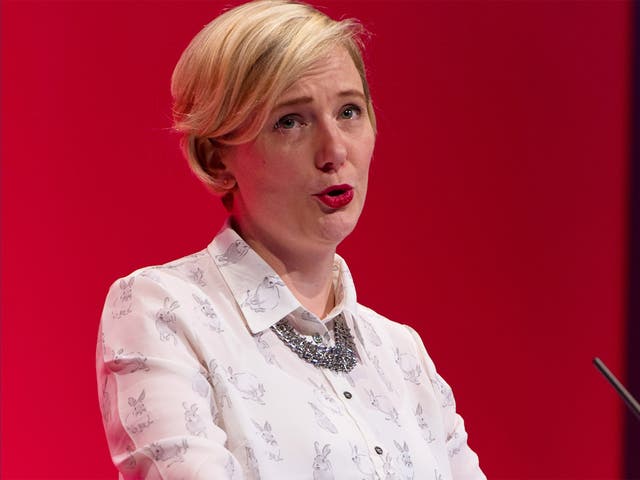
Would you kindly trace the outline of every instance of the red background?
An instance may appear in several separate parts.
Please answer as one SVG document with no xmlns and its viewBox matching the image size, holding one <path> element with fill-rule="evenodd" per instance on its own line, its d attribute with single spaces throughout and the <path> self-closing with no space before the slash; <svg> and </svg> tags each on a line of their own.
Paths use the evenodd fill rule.
<svg viewBox="0 0 640 480">
<path fill-rule="evenodd" d="M 355 276 L 361 302 L 398 321 L 411 324 L 420 332 L 441 373 L 452 385 L 482 466 L 490 479 L 589 479 L 622 477 L 622 404 L 589 363 L 596 354 L 623 378 L 624 295 L 628 135 L 630 2 L 342 2 L 323 0 L 330 15 L 359 17 L 373 34 L 367 55 L 379 129 L 367 207 L 356 232 L 340 247 Z M 2 372 L 2 478 L 116 478 L 105 444 L 98 407 L 94 368 L 95 339 L 102 303 L 110 282 L 140 266 L 161 263 L 205 247 L 225 217 L 222 207 L 191 176 L 170 127 L 169 78 L 176 60 L 192 36 L 221 9 L 221 2 L 68 2 L 6 1 L 2 5 Z"/>
</svg>

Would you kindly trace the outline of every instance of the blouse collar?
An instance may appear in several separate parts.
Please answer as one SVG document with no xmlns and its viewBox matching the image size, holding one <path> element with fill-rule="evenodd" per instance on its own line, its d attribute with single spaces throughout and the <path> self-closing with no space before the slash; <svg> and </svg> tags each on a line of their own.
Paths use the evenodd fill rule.
<svg viewBox="0 0 640 480">
<path fill-rule="evenodd" d="M 301 329 L 306 330 L 303 324 L 320 322 L 326 324 L 339 314 L 345 311 L 352 315 L 346 315 L 348 325 L 352 326 L 352 319 L 356 313 L 357 297 L 352 277 L 346 263 L 338 254 L 334 255 L 333 276 L 336 295 L 336 305 L 322 321 L 302 306 L 275 271 L 231 228 L 228 219 L 221 230 L 207 248 L 243 314 L 253 335 L 265 330 L 287 316 Z"/>
</svg>

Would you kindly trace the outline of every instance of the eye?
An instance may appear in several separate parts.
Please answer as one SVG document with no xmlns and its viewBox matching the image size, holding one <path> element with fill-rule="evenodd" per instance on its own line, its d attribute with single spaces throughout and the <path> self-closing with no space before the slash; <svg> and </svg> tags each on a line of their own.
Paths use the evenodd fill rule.
<svg viewBox="0 0 640 480">
<path fill-rule="evenodd" d="M 274 126 L 274 130 L 289 130 L 300 127 L 305 125 L 303 121 L 299 117 L 292 115 L 286 115 L 275 122 Z"/>
<path fill-rule="evenodd" d="M 344 119 L 351 119 L 356 118 L 361 115 L 362 111 L 362 110 L 359 106 L 355 105 L 348 105 L 344 107 L 340 113 L 340 117 Z"/>
</svg>

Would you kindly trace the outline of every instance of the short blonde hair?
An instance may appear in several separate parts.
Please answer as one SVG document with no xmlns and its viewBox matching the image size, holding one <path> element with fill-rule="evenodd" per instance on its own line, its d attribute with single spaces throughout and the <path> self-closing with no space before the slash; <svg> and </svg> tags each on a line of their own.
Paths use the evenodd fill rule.
<svg viewBox="0 0 640 480">
<path fill-rule="evenodd" d="M 241 5 L 224 13 L 205 26 L 193 39 L 180 58 L 173 73 L 171 89 L 174 100 L 174 128 L 183 134 L 182 146 L 191 168 L 197 176 L 215 192 L 222 194 L 230 190 L 214 172 L 220 167 L 225 148 L 250 141 L 258 135 L 275 103 L 284 91 L 334 48 L 340 46 L 348 51 L 361 77 L 370 120 L 375 131 L 375 119 L 361 51 L 364 30 L 360 23 L 351 19 L 336 21 L 308 5 L 284 0 L 258 0 Z"/>
</svg>

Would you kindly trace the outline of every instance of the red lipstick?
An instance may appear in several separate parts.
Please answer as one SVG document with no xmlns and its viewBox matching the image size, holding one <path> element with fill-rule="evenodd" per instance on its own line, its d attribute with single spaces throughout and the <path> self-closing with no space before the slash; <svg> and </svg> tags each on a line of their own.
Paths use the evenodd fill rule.
<svg viewBox="0 0 640 480">
<path fill-rule="evenodd" d="M 331 186 L 320 192 L 314 195 L 322 202 L 329 207 L 333 209 L 338 209 L 343 207 L 350 203 L 354 196 L 353 187 L 347 184 L 337 185 Z"/>
</svg>

